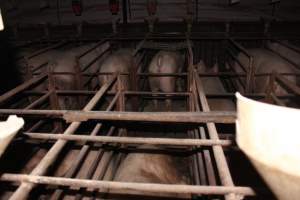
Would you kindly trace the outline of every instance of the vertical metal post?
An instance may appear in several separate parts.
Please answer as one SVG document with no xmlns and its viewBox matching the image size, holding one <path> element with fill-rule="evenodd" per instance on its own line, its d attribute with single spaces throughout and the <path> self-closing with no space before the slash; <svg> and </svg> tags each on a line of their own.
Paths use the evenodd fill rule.
<svg viewBox="0 0 300 200">
<path fill-rule="evenodd" d="M 76 58 L 76 63 L 74 67 L 74 72 L 75 72 L 74 76 L 75 80 L 75 87 L 77 90 L 81 90 L 85 89 L 83 87 L 83 78 L 80 66 L 79 58 L 77 56 Z M 82 96 L 78 96 L 78 100 L 80 108 L 84 103 L 84 97 Z"/>
<path fill-rule="evenodd" d="M 254 81 L 255 76 L 254 78 L 255 70 L 253 64 L 253 58 L 251 55 L 249 58 L 249 62 L 247 74 L 246 87 L 246 93 L 250 93 L 253 91 Z"/>
<path fill-rule="evenodd" d="M 58 103 L 58 98 L 57 94 L 55 90 L 55 79 L 52 73 L 52 70 L 50 66 L 49 65 L 47 69 L 48 75 L 48 90 L 51 91 L 52 91 L 50 95 L 50 105 L 52 110 L 59 110 L 60 108 L 59 101 Z M 60 122 L 54 122 L 54 129 L 55 129 L 60 132 L 62 131 L 62 123 Z"/>
<path fill-rule="evenodd" d="M 123 20 L 123 24 L 127 24 L 127 0 L 123 0 L 122 5 Z"/>
</svg>

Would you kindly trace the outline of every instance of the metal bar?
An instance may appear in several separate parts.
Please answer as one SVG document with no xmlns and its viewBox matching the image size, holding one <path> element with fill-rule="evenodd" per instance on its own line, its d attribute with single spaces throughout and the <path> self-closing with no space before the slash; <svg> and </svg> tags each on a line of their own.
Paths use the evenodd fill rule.
<svg viewBox="0 0 300 200">
<path fill-rule="evenodd" d="M 221 72 L 215 73 L 208 72 L 202 73 L 202 72 L 198 74 L 201 77 L 216 77 L 220 76 L 237 77 L 245 77 L 248 75 L 245 73 L 225 72 Z M 137 73 L 138 76 L 182 76 L 186 76 L 189 74 L 185 72 L 181 72 L 183 73 Z M 106 72 L 88 73 L 86 72 L 81 74 L 84 76 L 94 76 L 109 75 L 113 75 L 114 72 Z M 73 75 L 76 73 L 72 72 L 54 72 L 51 74 L 56 75 Z M 279 73 L 280 75 L 287 76 L 300 76 L 300 73 Z M 255 76 L 269 76 L 272 74 L 270 73 L 256 73 Z M 118 73 L 121 75 L 129 75 L 129 73 L 124 73 Z M 33 75 L 38 75 L 41 73 L 33 73 Z"/>
<path fill-rule="evenodd" d="M 286 43 L 280 40 L 275 40 L 276 42 L 294 51 L 298 53 L 300 53 L 300 48 L 297 48 L 297 47 Z"/>
<path fill-rule="evenodd" d="M 62 41 L 62 42 L 57 43 L 59 44 L 55 44 L 51 46 L 49 46 L 45 48 L 39 50 L 35 52 L 28 56 L 27 55 L 27 59 L 30 59 L 34 57 L 44 53 L 52 49 L 54 49 L 64 45 L 68 42 L 66 41 Z"/>
<path fill-rule="evenodd" d="M 77 121 L 98 120 L 126 121 L 134 121 L 157 122 L 166 122 L 189 123 L 206 123 L 210 122 L 221 123 L 235 123 L 235 113 L 226 111 L 220 112 L 213 111 L 209 112 L 200 112 L 195 113 L 189 112 L 142 112 L 144 113 L 136 112 L 114 112 L 92 111 L 87 112 L 77 111 L 65 111 L 63 118 L 68 122 Z"/>
<path fill-rule="evenodd" d="M 282 101 L 278 99 L 274 93 L 271 93 L 270 95 L 272 99 L 277 105 L 282 106 L 286 106 Z"/>
<path fill-rule="evenodd" d="M 234 185 L 229 169 L 223 150 L 221 146 L 213 146 L 212 149 L 213 149 L 213 153 L 215 158 L 218 171 L 220 178 L 222 184 L 226 186 L 234 186 Z M 196 75 L 197 73 L 196 69 L 193 69 L 196 85 L 197 88 L 200 101 L 203 111 L 209 112 L 210 110 L 204 91 L 203 86 L 199 77 L 199 76 Z M 210 137 L 210 139 L 219 139 L 215 124 L 213 123 L 207 123 L 208 132 Z M 237 199 L 236 195 L 234 193 L 230 194 L 226 194 L 225 199 L 231 200 L 232 199 Z"/>
<path fill-rule="evenodd" d="M 13 89 L 7 92 L 0 96 L 0 104 L 8 100 L 8 99 L 21 92 L 33 85 L 39 82 L 44 79 L 47 75 L 47 73 L 44 73 L 37 77 L 35 77 L 33 78 L 20 85 Z"/>
<path fill-rule="evenodd" d="M 83 160 L 86 156 L 90 148 L 90 146 L 86 144 L 84 144 L 81 149 L 77 158 L 75 162 L 72 166 L 68 171 L 65 176 L 66 178 L 70 178 L 74 176 Z M 101 123 L 97 123 L 90 135 L 91 137 L 96 136 L 99 132 L 102 126 L 102 124 Z M 63 189 L 59 189 L 55 191 L 51 198 L 51 200 L 60 199 L 60 197 L 63 193 Z M 111 102 L 106 110 L 106 111 L 110 111 L 115 104 L 116 101 L 119 95 L 119 94 L 120 93 L 116 94 L 114 98 Z M 100 159 L 101 159 L 103 150 L 100 150 L 97 155 L 96 157 Z M 110 131 L 109 130 L 108 136 L 111 135 L 112 135 L 113 131 L 114 130 Z M 63 134 L 61 134 L 61 136 L 66 136 Z M 88 140 L 84 141 L 87 142 Z M 63 139 L 62 137 L 61 139 Z M 80 141 L 82 141 L 81 139 Z"/>
<path fill-rule="evenodd" d="M 36 100 L 35 101 L 24 108 L 26 110 L 32 109 L 37 106 L 39 105 L 49 98 L 49 97 L 52 93 L 54 91 L 49 91 L 49 92 L 45 94 Z"/>
<path fill-rule="evenodd" d="M 281 84 L 286 87 L 293 92 L 298 95 L 300 95 L 300 87 L 299 87 L 294 83 L 284 77 L 280 76 L 281 75 L 276 74 L 275 79 Z"/>
<path fill-rule="evenodd" d="M 54 185 L 76 187 L 88 188 L 103 189 L 127 189 L 135 191 L 139 191 L 155 193 L 171 193 L 200 194 L 209 195 L 213 194 L 220 195 L 225 195 L 231 193 L 239 194 L 244 195 L 255 195 L 255 191 L 249 187 L 218 186 L 203 186 L 168 184 L 139 183 L 107 181 L 90 180 L 82 179 L 73 179 L 69 178 L 53 177 L 33 175 L 29 175 L 13 174 L 6 173 L 1 175 L 0 180 L 5 181 L 22 182 L 22 184 L 41 184 Z"/>
<path fill-rule="evenodd" d="M 55 160 L 56 158 L 67 142 L 67 141 L 62 140 L 58 140 L 47 153 L 37 166 L 35 167 L 31 173 L 31 175 L 42 175 L 46 173 L 48 169 Z M 84 108 L 83 111 L 87 111 L 92 109 L 97 103 L 105 93 L 113 82 L 117 79 L 115 75 L 108 83 L 104 84 L 101 88 L 89 102 Z M 26 199 L 29 193 L 33 188 L 36 185 L 32 183 L 25 183 L 23 182 L 13 194 L 10 199 L 13 200 Z M 73 134 L 78 128 L 79 127 L 81 123 L 79 122 L 74 122 L 65 130 L 64 134 L 69 135 Z"/>
<path fill-rule="evenodd" d="M 68 135 L 60 134 L 38 133 L 33 133 L 25 132 L 23 134 L 36 139 L 52 139 L 59 140 L 59 139 L 71 141 L 97 142 L 104 143 L 110 143 L 141 144 L 164 145 L 168 145 L 191 146 L 211 146 L 216 145 L 229 146 L 233 144 L 234 143 L 230 140 L 219 140 L 197 139 L 180 139 L 154 138 L 132 137 L 120 137 L 112 136 L 114 137 L 106 136 L 93 136 L 92 134 L 88 136 L 89 135 Z"/>
<path fill-rule="evenodd" d="M 209 122 L 222 123 L 234 123 L 236 118 L 235 112 L 225 111 L 197 112 L 142 112 L 118 112 L 96 111 L 79 111 L 57 110 L 33 110 L 11 109 L 0 109 L 0 114 L 4 114 L 6 115 L 10 114 L 27 115 L 37 116 L 44 115 L 60 118 L 62 117 L 69 122 L 74 121 L 86 121 L 90 119 L 97 120 L 123 121 L 134 121 L 157 122 L 163 122 L 186 123 L 205 123 Z"/>
<path fill-rule="evenodd" d="M 232 39 L 231 38 L 227 39 L 238 49 L 246 55 L 246 56 L 250 58 L 251 56 L 249 52 L 248 54 L 248 51 L 243 47 Z"/>
<path fill-rule="evenodd" d="M 186 97 L 190 94 L 187 92 L 178 92 L 172 93 L 158 92 L 138 91 L 124 91 L 125 96 L 126 95 L 153 95 L 160 96 L 158 95 L 165 96 L 186 96 Z M 98 91 L 78 90 L 57 90 L 56 93 L 60 95 L 92 95 L 96 93 Z M 235 93 L 221 93 L 223 94 L 215 93 L 208 93 L 207 92 L 206 97 L 212 98 L 217 97 L 230 97 L 234 98 L 235 97 Z M 244 96 L 252 98 L 262 98 L 266 96 L 266 94 L 264 93 L 245 93 Z M 24 91 L 24 94 L 31 95 L 42 95 L 47 93 L 49 91 L 35 91 L 29 90 L 31 91 Z M 282 95 L 277 95 L 277 97 L 282 98 L 286 98 L 293 97 L 296 95 L 294 94 L 286 94 Z M 108 90 L 107 95 L 114 95 L 117 93 Z"/>
<path fill-rule="evenodd" d="M 107 41 L 112 35 L 111 35 L 106 38 L 100 41 L 96 44 L 94 45 L 96 46 L 94 46 L 81 54 L 76 57 L 79 58 L 79 59 L 86 55 L 101 45 Z"/>
</svg>

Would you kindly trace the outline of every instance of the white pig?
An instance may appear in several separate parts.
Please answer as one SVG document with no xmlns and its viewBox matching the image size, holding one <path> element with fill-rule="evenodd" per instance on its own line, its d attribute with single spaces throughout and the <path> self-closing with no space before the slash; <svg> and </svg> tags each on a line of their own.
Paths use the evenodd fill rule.
<svg viewBox="0 0 300 200">
<path fill-rule="evenodd" d="M 149 73 L 177 73 L 181 72 L 183 61 L 182 57 L 178 52 L 164 51 L 159 51 L 153 58 L 150 64 L 148 69 Z M 149 79 L 150 88 L 152 92 L 175 92 L 177 79 L 175 76 L 150 76 Z M 167 110 L 171 110 L 171 99 L 166 99 L 166 102 Z M 158 102 L 155 98 L 154 102 L 154 106 L 156 110 L 158 107 Z"/>
<path fill-rule="evenodd" d="M 129 73 L 134 61 L 133 59 L 132 52 L 130 49 L 120 49 L 113 53 L 104 60 L 100 67 L 99 72 L 106 73 L 106 72 L 111 73 L 117 72 L 122 73 Z M 125 75 L 121 76 L 121 86 L 123 90 L 128 90 L 130 85 L 129 79 L 129 75 Z M 112 78 L 112 75 L 99 75 L 99 81 L 101 85 L 102 85 L 107 82 Z M 112 91 L 116 91 L 117 87 L 113 87 Z"/>
<path fill-rule="evenodd" d="M 287 47 L 280 44 L 281 43 L 273 42 L 268 42 L 267 45 L 268 48 L 277 53 L 283 57 L 287 59 L 293 63 L 299 66 L 300 68 L 300 54 L 297 52 Z M 298 48 L 288 43 L 287 44 L 297 49 Z"/>
<path fill-rule="evenodd" d="M 295 73 L 296 69 L 289 63 L 270 51 L 263 49 L 248 49 L 248 51 L 253 57 L 253 66 L 255 69 L 255 74 L 262 73 L 272 73 L 274 70 L 278 73 Z M 265 93 L 269 83 L 269 78 L 266 76 L 255 77 L 254 82 L 253 91 L 256 93 Z M 238 59 L 243 66 L 247 66 L 248 62 L 248 57 L 241 53 L 238 55 Z M 276 83 L 275 94 L 279 95 L 283 95 L 287 93 L 284 89 L 277 84 Z M 234 62 L 233 66 L 236 72 L 240 73 L 244 71 L 240 68 L 237 62 Z M 287 77 L 291 82 L 296 83 L 296 78 L 293 76 L 289 76 Z M 245 78 L 241 79 L 245 82 Z M 240 88 L 239 89 L 240 91 L 244 91 Z"/>
<path fill-rule="evenodd" d="M 201 79 L 201 83 L 203 84 L 204 92 L 207 94 L 225 94 L 227 93 L 219 77 L 200 77 Z M 211 110 L 228 111 L 236 110 L 235 109 L 235 104 L 229 99 L 220 99 L 215 98 L 217 99 L 212 98 L 214 99 L 208 99 L 208 103 Z M 216 64 L 211 68 L 209 68 L 203 63 L 202 59 L 198 65 L 198 72 L 203 73 L 217 73 L 218 71 L 218 65 Z"/>
<path fill-rule="evenodd" d="M 75 65 L 79 64 L 80 71 L 82 71 L 88 63 L 106 50 L 109 46 L 108 44 L 104 44 L 104 45 L 96 49 L 91 53 L 81 58 L 78 64 L 76 57 L 82 53 L 86 50 L 92 47 L 94 45 L 87 45 L 71 49 L 67 51 L 61 50 L 55 50 L 51 53 L 48 66 L 52 72 L 66 72 L 75 73 Z M 76 84 L 77 84 L 75 76 L 71 74 L 67 74 L 63 75 L 54 75 L 56 89 L 61 90 L 74 90 L 79 89 Z M 78 105 L 71 101 L 70 97 L 65 96 L 59 98 L 59 102 L 61 109 L 77 109 Z M 87 68 L 84 72 L 89 73 L 96 73 L 98 70 L 100 60 L 97 60 L 91 67 Z M 82 76 L 82 80 L 83 84 L 88 81 L 88 77 Z"/>
<path fill-rule="evenodd" d="M 114 181 L 126 182 L 145 183 L 173 184 L 180 184 L 185 185 L 189 183 L 188 178 L 180 172 L 178 164 L 172 156 L 164 154 L 150 153 L 146 153 L 138 152 L 136 153 L 129 153 L 123 160 L 118 168 L 114 177 Z M 142 192 L 135 191 L 131 191 L 124 189 L 120 189 L 118 190 L 111 190 L 112 193 L 136 195 L 157 196 L 161 197 L 186 198 L 190 198 L 191 196 L 187 194 L 177 194 Z M 151 145 L 143 145 L 139 148 L 158 150 L 161 148 Z"/>
</svg>

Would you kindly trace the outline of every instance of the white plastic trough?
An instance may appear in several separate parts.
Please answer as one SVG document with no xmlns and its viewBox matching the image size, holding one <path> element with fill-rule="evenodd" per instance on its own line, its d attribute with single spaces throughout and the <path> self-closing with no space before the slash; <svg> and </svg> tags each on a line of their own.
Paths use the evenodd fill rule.
<svg viewBox="0 0 300 200">
<path fill-rule="evenodd" d="M 237 119 L 236 123 L 237 137 L 236 139 L 239 147 L 249 158 L 255 167 L 274 193 L 280 200 L 300 200 L 300 110 L 296 109 L 277 106 L 259 102 L 245 98 L 237 92 Z"/>
<path fill-rule="evenodd" d="M 8 117 L 7 121 L 4 121 L 0 122 L 0 158 L 4 152 L 6 148 L 19 130 L 23 127 L 24 123 L 24 122 L 23 118 L 20 118 L 15 115 L 12 115 Z"/>
</svg>

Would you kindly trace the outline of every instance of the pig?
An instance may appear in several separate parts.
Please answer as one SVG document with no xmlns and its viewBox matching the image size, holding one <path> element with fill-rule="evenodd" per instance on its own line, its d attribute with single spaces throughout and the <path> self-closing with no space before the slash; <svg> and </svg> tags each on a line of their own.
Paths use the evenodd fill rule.
<svg viewBox="0 0 300 200">
<path fill-rule="evenodd" d="M 27 50 L 22 50 L 17 53 L 17 64 L 22 81 L 23 82 L 24 82 L 29 79 L 32 78 L 32 73 L 40 73 L 42 72 L 44 68 L 42 67 L 40 68 L 38 67 L 44 64 L 45 67 L 49 59 L 49 57 L 52 53 L 52 51 L 51 50 L 39 55 L 33 57 L 27 60 L 25 58 L 29 56 L 33 53 L 33 51 Z"/>
<path fill-rule="evenodd" d="M 159 51 L 153 58 L 150 63 L 148 69 L 149 73 L 178 73 L 182 71 L 183 59 L 181 55 L 177 52 L 165 51 Z M 174 76 L 160 76 L 162 77 L 156 76 L 149 77 L 149 82 L 150 88 L 152 92 L 175 92 L 176 88 L 177 78 Z M 171 99 L 166 99 L 166 104 L 167 110 L 171 110 Z M 158 108 L 158 103 L 157 99 L 154 99 L 154 106 L 157 111 Z"/>
<path fill-rule="evenodd" d="M 183 163 L 179 164 L 172 156 L 165 154 L 150 153 L 134 152 L 127 155 L 121 163 L 117 170 L 113 179 L 115 181 L 124 182 L 147 183 L 170 184 L 178 184 L 185 185 L 189 184 L 189 180 L 184 174 L 180 173 L 179 166 Z M 110 190 L 111 193 L 123 194 L 128 195 L 139 195 L 148 196 L 180 198 L 191 198 L 191 195 L 187 194 L 174 194 L 143 192 L 135 191 L 131 191 L 124 189 Z M 159 150 L 163 149 L 161 147 L 152 145 L 144 145 L 137 147 L 140 149 Z"/>
<path fill-rule="evenodd" d="M 273 51 L 277 53 L 281 56 L 287 59 L 293 63 L 300 67 L 300 54 L 297 52 L 287 47 L 280 44 L 281 43 L 273 42 L 268 42 L 266 47 Z M 288 43 L 287 44 L 289 45 L 293 47 L 294 47 L 294 46 Z M 298 49 L 297 48 L 297 47 L 294 48 Z"/>
<path fill-rule="evenodd" d="M 99 72 L 106 73 L 106 72 L 113 73 L 117 73 L 115 72 L 122 73 L 129 73 L 134 61 L 134 59 L 132 55 L 132 51 L 131 49 L 123 48 L 125 49 L 120 49 L 108 56 L 102 63 L 100 67 Z M 130 76 L 126 75 L 125 76 L 121 76 L 121 89 L 124 90 L 128 90 L 130 87 L 129 77 Z M 112 75 L 99 75 L 98 80 L 99 78 L 99 83 L 102 85 L 107 82 L 112 78 Z M 115 92 L 117 90 L 116 83 L 112 89 Z"/>
<path fill-rule="evenodd" d="M 262 73 L 271 73 L 275 71 L 278 73 L 295 73 L 296 71 L 295 67 L 275 54 L 270 51 L 264 49 L 260 49 L 256 48 L 258 49 L 248 49 L 248 51 L 253 57 L 253 66 L 255 70 L 255 74 Z M 266 76 L 262 76 L 260 77 L 256 77 L 254 80 L 253 92 L 258 93 L 263 93 L 267 90 L 269 82 L 269 78 Z M 238 58 L 239 62 L 245 66 L 247 66 L 248 62 L 248 57 L 241 53 L 238 56 Z M 287 93 L 287 91 L 283 88 L 277 84 L 276 85 L 274 93 L 278 95 L 283 95 Z M 236 72 L 240 73 L 243 72 L 237 62 L 233 62 L 233 66 Z M 293 76 L 288 76 L 287 79 L 292 82 L 296 84 L 297 82 L 296 78 Z M 239 88 L 239 90 L 243 92 L 243 88 Z M 246 82 L 244 77 L 243 79 L 245 83 Z"/>
<path fill-rule="evenodd" d="M 48 61 L 47 65 L 42 72 L 48 68 L 51 72 L 56 73 L 62 72 L 75 73 L 75 65 L 79 65 L 79 69 L 82 71 L 88 63 L 109 48 L 109 44 L 107 43 L 104 44 L 80 59 L 78 63 L 76 57 L 82 53 L 89 48 L 93 47 L 93 44 L 86 45 L 74 48 L 67 50 L 52 50 L 47 53 Z M 55 88 L 58 90 L 74 90 L 81 89 L 77 87 L 77 80 L 74 75 L 70 74 L 58 75 L 54 75 Z M 76 109 L 80 106 L 78 101 L 74 101 L 72 102 L 70 97 L 64 96 L 58 98 L 60 109 Z M 91 67 L 87 68 L 84 72 L 89 73 L 95 73 L 98 71 L 99 65 L 100 60 L 97 60 Z M 45 84 L 39 86 L 36 90 L 46 90 L 48 86 L 46 82 Z M 82 76 L 82 84 L 88 81 L 88 77 Z"/>
<path fill-rule="evenodd" d="M 203 88 L 205 93 L 208 94 L 212 93 L 213 94 L 226 94 L 226 91 L 219 77 L 200 77 Z M 221 99 L 217 98 L 219 99 L 208 99 L 208 103 L 211 110 L 226 111 L 234 111 L 235 109 L 235 104 L 229 99 Z M 218 71 L 218 66 L 216 63 L 212 68 L 208 68 L 202 60 L 201 60 L 197 66 L 198 68 L 198 72 L 201 73 L 217 73 Z"/>
</svg>

